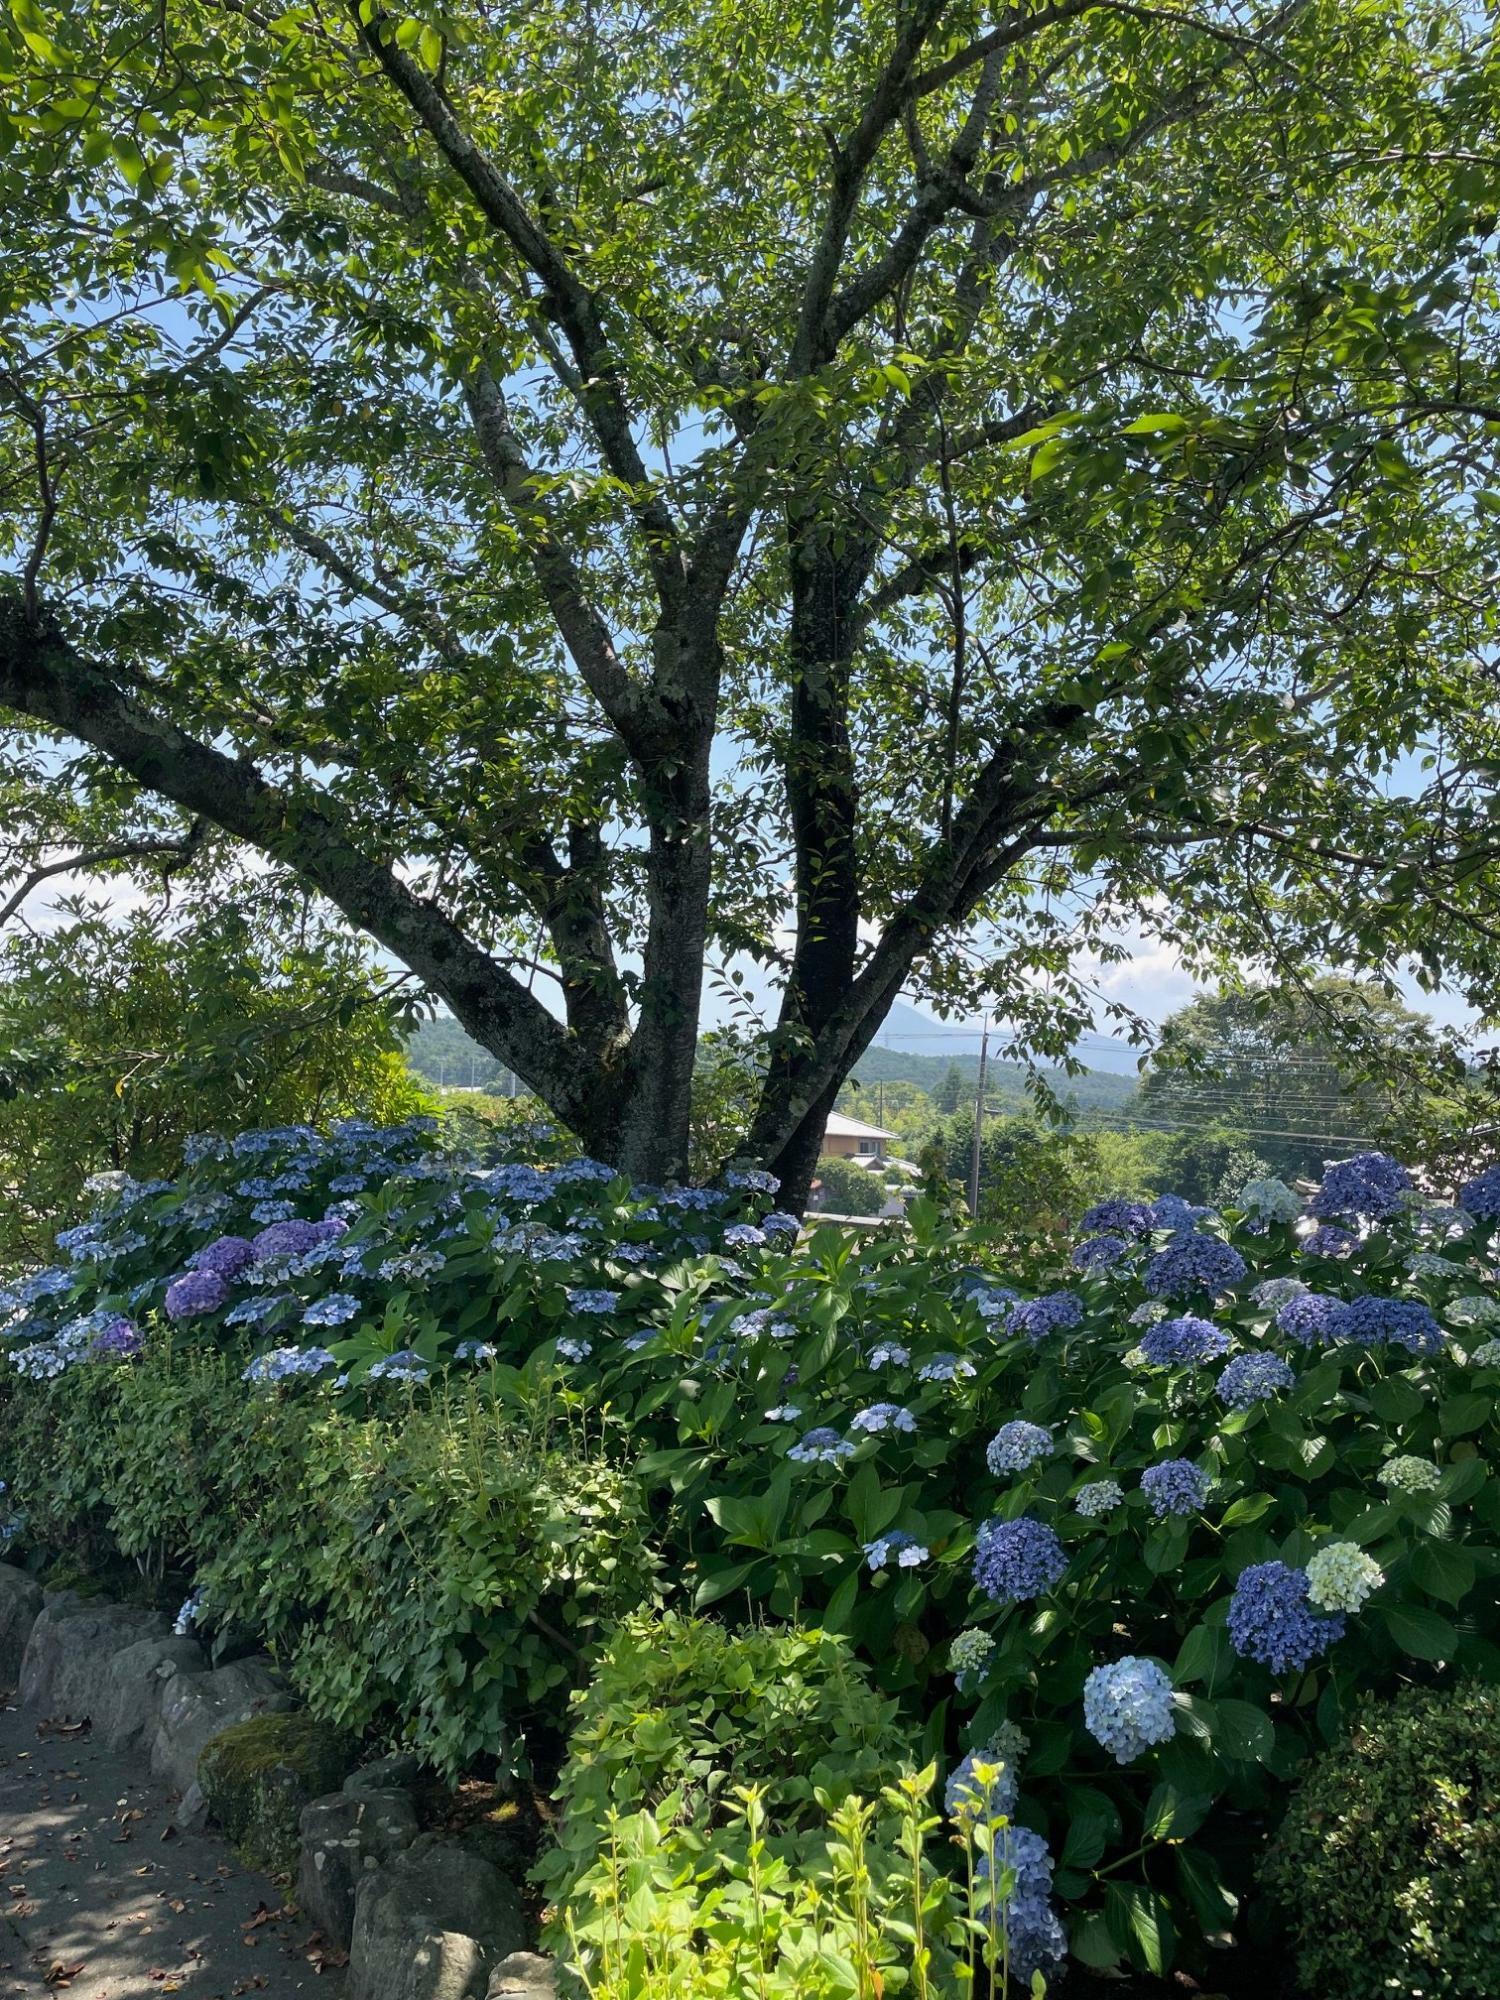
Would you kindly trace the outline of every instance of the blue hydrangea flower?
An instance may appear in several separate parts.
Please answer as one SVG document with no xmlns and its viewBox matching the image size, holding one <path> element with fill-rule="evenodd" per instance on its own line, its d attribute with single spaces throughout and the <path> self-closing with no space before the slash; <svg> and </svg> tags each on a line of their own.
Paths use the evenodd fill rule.
<svg viewBox="0 0 1500 2000">
<path fill-rule="evenodd" d="M 357 1316 L 362 1309 L 359 1299 L 349 1294 L 334 1292 L 308 1305 L 302 1316 L 304 1325 L 317 1326 L 338 1326 Z"/>
<path fill-rule="evenodd" d="M 1081 1217 L 1078 1227 L 1081 1235 L 1104 1233 L 1143 1239 L 1151 1234 L 1156 1224 L 1151 1204 L 1119 1196 L 1104 1199 L 1090 1207 Z"/>
<path fill-rule="evenodd" d="M 1140 1339 L 1140 1349 L 1152 1365 L 1169 1368 L 1192 1365 L 1218 1358 L 1228 1352 L 1232 1344 L 1229 1336 L 1210 1321 L 1190 1314 L 1161 1320 L 1149 1327 Z"/>
<path fill-rule="evenodd" d="M 1276 1326 L 1286 1336 L 1304 1345 L 1326 1345 L 1335 1338 L 1330 1325 L 1344 1303 L 1333 1296 L 1306 1292 L 1281 1304 L 1276 1313 Z"/>
<path fill-rule="evenodd" d="M 1309 1203 L 1311 1212 L 1321 1219 L 1352 1219 L 1383 1220 L 1401 1211 L 1404 1194 L 1414 1185 L 1407 1170 L 1388 1154 L 1372 1151 L 1326 1164 L 1322 1182 Z"/>
<path fill-rule="evenodd" d="M 997 1477 L 1010 1473 L 1020 1473 L 1029 1470 L 1050 1456 L 1056 1447 L 1050 1430 L 1026 1420 L 1018 1419 L 1005 1423 L 990 1441 L 986 1451 L 986 1462 L 991 1473 Z"/>
<path fill-rule="evenodd" d="M 556 1339 L 555 1346 L 557 1354 L 568 1361 L 579 1362 L 589 1357 L 593 1353 L 592 1344 L 587 1340 L 570 1336 L 563 1336 Z"/>
<path fill-rule="evenodd" d="M 369 1378 L 373 1380 L 381 1379 L 403 1381 L 419 1384 L 428 1381 L 430 1371 L 426 1363 L 412 1350 L 402 1350 L 374 1362 L 369 1371 Z"/>
<path fill-rule="evenodd" d="M 456 1360 L 488 1361 L 494 1359 L 497 1352 L 494 1343 L 475 1338 L 467 1338 L 458 1342 L 454 1351 Z"/>
<path fill-rule="evenodd" d="M 1291 1223 L 1302 1213 L 1302 1200 L 1284 1181 L 1274 1177 L 1253 1177 L 1246 1182 L 1239 1195 L 1238 1205 L 1243 1212 L 1265 1222 Z"/>
<path fill-rule="evenodd" d="M 173 1625 L 174 1636 L 188 1636 L 201 1614 L 204 1602 L 204 1592 L 201 1586 L 195 1586 L 180 1607 Z"/>
<path fill-rule="evenodd" d="M 1013 1816 L 1017 1802 L 1018 1780 L 1014 1763 L 1003 1759 L 993 1749 L 981 1748 L 967 1752 L 948 1778 L 944 1792 L 944 1804 L 947 1815 L 957 1826 L 964 1827 Z M 988 1640 L 989 1650 L 993 1652 L 993 1641 L 987 1635 L 978 1634 Z"/>
<path fill-rule="evenodd" d="M 224 1324 L 228 1326 L 260 1324 L 282 1310 L 297 1303 L 291 1294 L 279 1293 L 247 1298 L 238 1303 L 226 1314 Z"/>
<path fill-rule="evenodd" d="M 859 1411 L 850 1421 L 850 1430 L 878 1434 L 888 1431 L 915 1432 L 917 1425 L 913 1413 L 906 1407 L 888 1402 L 880 1402 Z"/>
<path fill-rule="evenodd" d="M 795 1421 L 802 1413 L 802 1407 L 789 1402 L 770 1408 L 764 1413 L 765 1421 L 775 1423 Z"/>
<path fill-rule="evenodd" d="M 1294 1385 L 1295 1373 L 1282 1357 L 1266 1351 L 1258 1351 L 1237 1356 L 1229 1362 L 1218 1378 L 1218 1394 L 1228 1409 L 1244 1412 L 1261 1402 L 1273 1400 L 1278 1394 Z"/>
<path fill-rule="evenodd" d="M 620 1294 L 612 1290 L 601 1288 L 588 1288 L 568 1287 L 567 1295 L 569 1305 L 575 1312 L 590 1314 L 606 1314 L 612 1312 L 618 1304 Z"/>
<path fill-rule="evenodd" d="M 1132 1251 L 1133 1245 L 1120 1235 L 1106 1233 L 1079 1243 L 1072 1251 L 1070 1261 L 1074 1269 L 1084 1273 L 1092 1274 L 1112 1270 Z"/>
<path fill-rule="evenodd" d="M 1023 1601 L 1038 1596 L 1053 1587 L 1067 1570 L 1067 1556 L 1053 1528 L 1028 1516 L 1012 1520 L 989 1519 L 980 1525 L 976 1540 L 973 1568 L 976 1584 L 995 1602 L 1004 1604 Z"/>
<path fill-rule="evenodd" d="M 781 1183 L 778 1177 L 764 1170 L 750 1169 L 730 1169 L 722 1176 L 725 1186 L 731 1189 L 773 1195 L 779 1191 Z"/>
<path fill-rule="evenodd" d="M 930 1550 L 905 1531 L 892 1529 L 862 1547 L 870 1571 L 881 1571 L 894 1555 L 898 1567 L 904 1569 L 915 1568 L 929 1558 Z"/>
<path fill-rule="evenodd" d="M 1458 1200 L 1460 1208 L 1469 1216 L 1481 1221 L 1493 1221 L 1500 1217 L 1500 1164 L 1486 1170 L 1463 1185 L 1459 1191 Z"/>
<path fill-rule="evenodd" d="M 1170 1679 L 1159 1663 L 1135 1656 L 1126 1656 L 1112 1663 L 1096 1666 L 1087 1677 L 1084 1689 L 1084 1722 L 1089 1733 L 1122 1765 L 1129 1763 L 1148 1749 L 1171 1740 L 1176 1732 Z"/>
<path fill-rule="evenodd" d="M 1197 1513 L 1204 1505 L 1212 1482 L 1208 1474 L 1189 1459 L 1179 1458 L 1163 1461 L 1143 1471 L 1140 1484 L 1152 1512 L 1158 1519 L 1170 1516 L 1187 1516 Z"/>
<path fill-rule="evenodd" d="M 838 1464 L 854 1453 L 856 1446 L 852 1441 L 841 1438 L 836 1431 L 828 1427 L 817 1427 L 805 1434 L 788 1452 L 788 1459 L 801 1463 Z"/>
<path fill-rule="evenodd" d="M 1257 1305 L 1274 1310 L 1293 1299 L 1308 1293 L 1309 1287 L 1302 1280 L 1290 1277 L 1264 1279 L 1251 1290 L 1250 1298 Z"/>
<path fill-rule="evenodd" d="M 254 1383 L 276 1382 L 319 1373 L 335 1364 L 333 1354 L 321 1347 L 283 1346 L 269 1351 L 253 1359 L 242 1372 L 242 1380 Z"/>
<path fill-rule="evenodd" d="M 1067 1957 L 1067 1937 L 1051 1903 L 1053 1859 L 1043 1837 L 1024 1826 L 1011 1824 L 991 1830 L 980 1828 L 977 1843 L 985 1849 L 993 1839 L 993 1863 L 1002 1878 L 1011 1870 L 1014 1885 L 1002 1906 L 1009 1972 L 1019 1980 L 1029 1982 L 1034 1974 L 1056 1967 Z M 983 1879 L 991 1873 L 991 1854 L 981 1850 L 975 1862 L 976 1875 Z"/>
<path fill-rule="evenodd" d="M 1235 1247 L 1211 1235 L 1183 1233 L 1175 1237 L 1149 1260 L 1144 1277 L 1145 1288 L 1154 1296 L 1168 1298 L 1187 1297 L 1201 1292 L 1216 1296 L 1234 1288 L 1247 1276 L 1245 1260 Z"/>
<path fill-rule="evenodd" d="M 867 1365 L 869 1369 L 876 1370 L 886 1366 L 905 1367 L 910 1363 L 910 1351 L 905 1345 L 890 1341 L 883 1341 L 876 1344 L 869 1355 Z"/>
<path fill-rule="evenodd" d="M 180 1320 L 203 1316 L 218 1311 L 228 1300 L 228 1288 L 223 1278 L 212 1270 L 187 1272 L 169 1284 L 165 1297 L 165 1310 L 169 1318 Z"/>
<path fill-rule="evenodd" d="M 1083 1317 L 1083 1304 L 1076 1294 L 1062 1289 L 1030 1300 L 1018 1300 L 1011 1308 L 1008 1324 L 1009 1331 L 1037 1342 L 1054 1330 L 1065 1330 L 1077 1325 Z"/>
<path fill-rule="evenodd" d="M 296 1213 L 296 1204 L 288 1198 L 279 1197 L 255 1202 L 250 1209 L 251 1218 L 257 1223 L 271 1225 L 284 1224 L 294 1220 Z"/>
<path fill-rule="evenodd" d="M 767 1237 L 777 1236 L 796 1237 L 800 1232 L 801 1225 L 797 1217 L 786 1212 L 772 1211 L 762 1219 L 761 1228 Z"/>
<path fill-rule="evenodd" d="M 1307 1573 L 1276 1560 L 1248 1566 L 1235 1583 L 1228 1619 L 1229 1637 L 1236 1654 L 1268 1667 L 1273 1673 L 1300 1672 L 1345 1635 L 1346 1623 L 1343 1613 L 1317 1614 L 1309 1606 Z"/>
<path fill-rule="evenodd" d="M 1339 1305 L 1329 1317 L 1327 1338 L 1363 1346 L 1394 1343 L 1419 1356 L 1436 1354 L 1446 1345 L 1446 1337 L 1429 1307 L 1418 1301 L 1362 1295 Z"/>
<path fill-rule="evenodd" d="M 973 1377 L 976 1372 L 974 1364 L 964 1357 L 948 1353 L 938 1353 L 929 1358 L 917 1371 L 918 1380 L 932 1382 L 946 1382 Z"/>
<path fill-rule="evenodd" d="M 1082 1516 L 1090 1519 L 1104 1517 L 1124 1503 L 1123 1489 L 1115 1480 L 1106 1478 L 1093 1481 L 1080 1488 L 1073 1500 L 1074 1509 Z"/>
</svg>

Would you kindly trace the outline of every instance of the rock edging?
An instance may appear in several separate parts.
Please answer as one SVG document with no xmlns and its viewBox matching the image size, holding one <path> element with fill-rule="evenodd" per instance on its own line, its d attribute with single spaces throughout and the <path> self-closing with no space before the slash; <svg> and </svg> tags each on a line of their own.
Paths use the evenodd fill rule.
<svg viewBox="0 0 1500 2000">
<path fill-rule="evenodd" d="M 398 1755 L 377 1760 L 349 1776 L 342 1790 L 313 1799 L 299 1813 L 298 1898 L 327 1941 L 349 1951 L 349 2000 L 555 2000 L 552 1964 L 525 1949 L 530 1934 L 517 1888 L 492 1864 L 455 1843 L 421 1832 L 409 1788 L 420 1774 L 415 1760 Z M 24 1572 L 0 1562 L 0 1688 L 16 1682 L 18 1703 L 61 1720 L 90 1720 L 109 1749 L 145 1756 L 157 1776 L 181 1794 L 176 1823 L 197 1828 L 210 1816 L 199 1770 L 213 1782 L 214 1760 L 202 1761 L 209 1746 L 258 1717 L 289 1714 L 298 1708 L 268 1659 L 251 1657 L 215 1668 L 197 1641 L 174 1634 L 156 1611 L 44 1589 Z"/>
</svg>

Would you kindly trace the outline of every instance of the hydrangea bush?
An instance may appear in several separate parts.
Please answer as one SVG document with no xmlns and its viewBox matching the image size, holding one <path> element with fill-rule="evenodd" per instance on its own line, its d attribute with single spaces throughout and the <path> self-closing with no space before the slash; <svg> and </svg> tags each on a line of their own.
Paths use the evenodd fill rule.
<svg viewBox="0 0 1500 2000">
<path fill-rule="evenodd" d="M 378 1407 L 478 1373 L 519 1406 L 559 1406 L 607 1429 L 653 1495 L 662 1574 L 698 1611 L 812 1621 L 849 1639 L 906 1720 L 914 1760 L 980 1753 L 1024 1733 L 1014 1819 L 1047 1857 L 1045 1902 L 1084 1961 L 1164 1968 L 1179 1945 L 1232 1928 L 1254 1873 L 1246 1829 L 1268 1821 L 1309 1749 L 1337 1740 L 1354 1692 L 1461 1671 L 1500 1682 L 1497 1435 L 1500 1173 L 1482 1176 L 1440 1207 L 1383 1154 L 1336 1163 L 1309 1200 L 1261 1179 L 1221 1215 L 1176 1200 L 1107 1202 L 1084 1218 L 1079 1249 L 1058 1266 L 992 1268 L 984 1237 L 917 1203 L 906 1234 L 859 1239 L 827 1226 L 800 1247 L 764 1176 L 710 1191 L 632 1188 L 589 1161 L 483 1167 L 435 1155 L 425 1133 L 344 1128 L 204 1144 L 173 1186 L 124 1190 L 63 1247 L 69 1261 L 17 1288 L 8 1342 L 14 1375 L 42 1387 L 69 1369 L 131 1369 L 130 1342 L 106 1323 L 234 1352 L 246 1394 Z"/>
</svg>

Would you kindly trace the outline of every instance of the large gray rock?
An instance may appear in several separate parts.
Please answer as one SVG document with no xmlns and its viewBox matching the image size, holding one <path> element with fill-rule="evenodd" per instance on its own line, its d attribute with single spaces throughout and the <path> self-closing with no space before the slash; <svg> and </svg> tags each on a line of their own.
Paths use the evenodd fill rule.
<svg viewBox="0 0 1500 2000">
<path fill-rule="evenodd" d="M 418 1837 L 418 1821 L 411 1801 L 404 1791 L 364 1789 L 354 1794 L 346 1790 L 308 1803 L 301 1814 L 298 1901 L 327 1941 L 347 1951 L 352 1938 L 357 1889 L 362 1879 L 406 1850 Z"/>
<path fill-rule="evenodd" d="M 388 1791 L 394 1789 L 406 1789 L 416 1784 L 421 1775 L 422 1767 L 419 1760 L 409 1753 L 395 1752 L 381 1757 L 359 1767 L 344 1782 L 343 1790 L 350 1794 L 369 1791 Z"/>
<path fill-rule="evenodd" d="M 43 1607 L 44 1595 L 42 1587 L 32 1578 L 15 1566 L 0 1564 L 0 1690 L 13 1690 L 18 1682 L 23 1655 L 33 1626 Z"/>
<path fill-rule="evenodd" d="M 151 1769 L 176 1791 L 185 1792 L 197 1777 L 198 1761 L 205 1746 L 221 1732 L 258 1715 L 285 1711 L 296 1705 L 266 1661 L 247 1660 L 206 1672 L 175 1675 L 163 1684 L 159 1718 L 150 1753 Z"/>
<path fill-rule="evenodd" d="M 511 1954 L 492 1970 L 486 2000 L 556 2000 L 557 1988 L 554 1962 L 535 1953 L 520 1951 Z"/>
<path fill-rule="evenodd" d="M 433 1835 L 424 1835 L 395 1860 L 365 1875 L 358 1886 L 350 1959 L 349 2000 L 482 2000 L 495 1966 L 527 1943 L 528 1930 L 516 1887 L 485 1860 Z"/>
<path fill-rule="evenodd" d="M 111 1750 L 149 1752 L 159 1725 L 161 1703 L 167 1682 L 179 1675 L 204 1673 L 208 1665 L 202 1649 L 192 1638 L 170 1635 L 163 1637 L 141 1639 L 108 1657 L 103 1673 L 100 1696 L 93 1715 L 95 1729 Z"/>
<path fill-rule="evenodd" d="M 89 1599 L 72 1592 L 60 1592 L 48 1597 L 30 1632 L 21 1666 L 18 1699 L 23 1706 L 43 1708 L 49 1714 L 77 1719 L 94 1716 L 102 1706 L 107 1675 L 112 1656 L 142 1640 L 166 1636 L 168 1621 L 152 1609 Z"/>
</svg>

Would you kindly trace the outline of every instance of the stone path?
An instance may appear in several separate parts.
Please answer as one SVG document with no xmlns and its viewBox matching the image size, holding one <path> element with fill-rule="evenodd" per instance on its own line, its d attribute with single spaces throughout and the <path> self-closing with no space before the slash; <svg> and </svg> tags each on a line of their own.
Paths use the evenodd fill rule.
<svg viewBox="0 0 1500 2000">
<path fill-rule="evenodd" d="M 231 2000 L 244 1994 L 270 2000 L 344 2000 L 345 1975 L 332 1966 L 318 1971 L 323 1949 L 306 1917 L 283 1910 L 282 1893 L 266 1878 L 244 1868 L 217 1836 L 173 1832 L 169 1797 L 139 1764 L 92 1744 L 88 1731 L 59 1735 L 32 1713 L 0 1707 L 0 2000 L 148 2000 L 151 1995 L 180 1993 L 188 2000 Z"/>
</svg>

